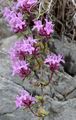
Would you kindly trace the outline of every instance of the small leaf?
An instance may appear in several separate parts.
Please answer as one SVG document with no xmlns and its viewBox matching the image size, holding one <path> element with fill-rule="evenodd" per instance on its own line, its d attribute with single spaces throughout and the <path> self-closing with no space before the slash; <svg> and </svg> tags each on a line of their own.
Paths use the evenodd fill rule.
<svg viewBox="0 0 76 120">
<path fill-rule="evenodd" d="M 42 107 L 41 106 L 38 110 L 38 116 L 40 117 L 44 117 L 48 115 L 50 113 L 47 111 Z"/>
<path fill-rule="evenodd" d="M 43 99 L 43 97 L 41 96 L 36 96 L 36 98 L 38 101 L 42 101 Z"/>
</svg>

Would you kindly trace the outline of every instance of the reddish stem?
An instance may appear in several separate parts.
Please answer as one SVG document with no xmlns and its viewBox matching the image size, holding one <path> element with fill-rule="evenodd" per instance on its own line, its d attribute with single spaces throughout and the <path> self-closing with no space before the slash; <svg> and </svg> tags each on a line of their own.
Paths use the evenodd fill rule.
<svg viewBox="0 0 76 120">
<path fill-rule="evenodd" d="M 38 114 L 35 113 L 31 108 L 32 107 L 29 107 L 30 110 L 35 116 L 39 117 Z"/>
<path fill-rule="evenodd" d="M 48 83 L 47 83 L 43 86 L 48 86 L 50 83 L 52 79 L 54 72 L 53 73 L 52 71 L 51 76 Z"/>
</svg>

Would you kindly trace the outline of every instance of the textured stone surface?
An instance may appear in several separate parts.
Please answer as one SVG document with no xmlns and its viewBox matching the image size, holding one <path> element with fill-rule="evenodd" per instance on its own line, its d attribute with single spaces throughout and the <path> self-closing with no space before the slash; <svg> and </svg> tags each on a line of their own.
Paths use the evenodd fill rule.
<svg viewBox="0 0 76 120">
<path fill-rule="evenodd" d="M 51 112 L 49 120 L 51 119 L 52 120 L 75 120 L 76 118 L 76 99 L 73 99 L 63 102 L 54 101 L 54 100 L 50 102 L 51 107 L 50 108 L 50 112 Z"/>
<path fill-rule="evenodd" d="M 56 53 L 60 53 L 64 55 L 66 62 L 64 68 L 66 72 L 73 76 L 76 75 L 76 42 L 75 41 L 69 42 L 68 41 L 68 40 L 65 36 L 63 41 L 56 39 L 53 41 L 53 46 L 51 50 L 52 50 Z"/>
<path fill-rule="evenodd" d="M 11 36 L 13 34 L 10 30 L 10 29 L 5 23 L 4 19 L 2 18 L 0 18 L 0 41 L 3 37 L 4 38 Z"/>
<path fill-rule="evenodd" d="M 4 9 L 4 7 L 8 6 L 9 3 L 10 5 L 9 0 L 0 0 L 0 41 L 3 37 L 4 38 L 11 36 L 13 33 L 14 32 L 10 31 L 10 28 L 4 20 L 2 12 Z"/>
<path fill-rule="evenodd" d="M 66 99 L 66 97 L 69 98 L 66 96 L 69 96 L 70 98 L 73 97 L 71 98 L 75 97 L 76 97 L 76 94 L 74 93 L 74 96 L 70 94 L 73 94 L 73 93 L 76 89 L 76 77 L 72 77 L 65 73 L 64 74 L 58 73 L 59 75 L 58 80 L 58 84 L 56 85 L 54 85 L 55 90 L 65 97 Z M 72 96 L 70 96 L 70 95 L 71 95 Z"/>
</svg>

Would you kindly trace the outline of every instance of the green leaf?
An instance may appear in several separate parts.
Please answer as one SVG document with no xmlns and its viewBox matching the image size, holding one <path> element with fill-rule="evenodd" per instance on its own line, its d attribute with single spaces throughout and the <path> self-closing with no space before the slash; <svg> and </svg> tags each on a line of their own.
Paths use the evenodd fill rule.
<svg viewBox="0 0 76 120">
<path fill-rule="evenodd" d="M 46 111 L 43 107 L 40 107 L 38 110 L 38 116 L 43 117 L 47 116 L 49 113 L 50 112 Z"/>
<path fill-rule="evenodd" d="M 38 101 L 42 101 L 43 99 L 43 97 L 41 96 L 36 96 L 36 98 Z"/>
</svg>

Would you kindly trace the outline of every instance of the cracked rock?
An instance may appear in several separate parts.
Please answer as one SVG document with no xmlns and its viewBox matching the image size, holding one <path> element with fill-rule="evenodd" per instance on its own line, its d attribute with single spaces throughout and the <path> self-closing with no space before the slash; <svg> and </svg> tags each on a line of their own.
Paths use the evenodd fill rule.
<svg viewBox="0 0 76 120">
<path fill-rule="evenodd" d="M 55 40 L 52 42 L 52 45 L 50 45 L 50 49 L 54 51 L 53 52 L 62 54 L 64 56 L 65 60 L 64 68 L 65 72 L 66 72 L 72 76 L 75 76 L 76 74 L 76 42 L 71 41 L 73 42 L 68 42 L 68 40 L 66 39 L 69 39 L 64 36 L 64 40 L 53 39 Z"/>
</svg>

